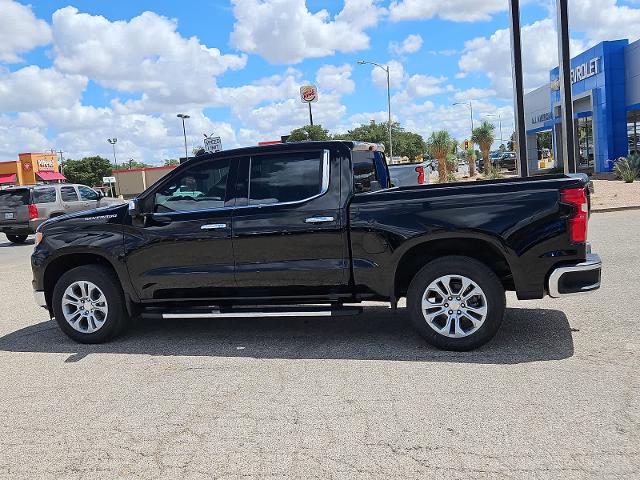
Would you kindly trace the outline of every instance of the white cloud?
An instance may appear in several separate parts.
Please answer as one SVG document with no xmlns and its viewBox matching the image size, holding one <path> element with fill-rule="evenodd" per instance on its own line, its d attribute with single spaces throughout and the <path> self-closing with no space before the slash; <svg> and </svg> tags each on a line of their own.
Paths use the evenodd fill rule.
<svg viewBox="0 0 640 480">
<path fill-rule="evenodd" d="M 401 55 L 407 53 L 414 53 L 420 50 L 423 44 L 423 38 L 418 34 L 411 34 L 404 39 L 401 43 L 395 42 L 389 42 L 389 51 L 394 54 Z"/>
<path fill-rule="evenodd" d="M 400 88 L 406 77 L 405 70 L 403 64 L 395 60 L 392 60 L 388 62 L 391 89 Z M 372 81 L 376 87 L 387 89 L 387 73 L 381 68 L 371 65 L 371 77 Z"/>
<path fill-rule="evenodd" d="M 214 77 L 228 70 L 245 68 L 246 56 L 224 55 L 216 48 L 209 48 L 199 42 L 196 37 L 184 38 L 176 31 L 176 22 L 151 12 L 145 12 L 129 21 L 111 22 L 104 17 L 81 13 L 75 7 L 65 7 L 53 13 L 54 65 L 60 71 L 88 76 L 101 85 L 126 92 L 145 92 L 145 97 L 158 103 L 178 104 L 205 103 L 215 84 Z"/>
<path fill-rule="evenodd" d="M 394 21 L 431 19 L 437 16 L 443 19 L 460 22 L 472 22 L 489 20 L 493 14 L 507 10 L 509 3 L 505 0 L 450 0 L 446 1 L 436 0 L 393 0 L 389 7 L 390 19 Z"/>
<path fill-rule="evenodd" d="M 12 0 L 0 0 L 0 61 L 10 63 L 16 63 L 21 61 L 19 54 L 29 51 L 36 47 L 48 44 L 51 38 L 51 33 L 48 24 L 44 21 L 36 18 L 32 11 L 30 6 L 21 4 Z"/>
<path fill-rule="evenodd" d="M 569 17 L 571 22 L 571 27 L 586 33 L 591 43 L 622 38 L 629 38 L 632 42 L 640 37 L 640 9 L 618 4 L 616 0 L 575 0 L 570 3 Z"/>
<path fill-rule="evenodd" d="M 427 75 L 417 74 L 410 77 L 407 83 L 405 90 L 409 98 L 413 99 L 414 98 L 425 97 L 434 95 L 453 90 L 453 87 L 449 85 L 443 85 L 447 78 L 443 76 L 437 77 Z"/>
<path fill-rule="evenodd" d="M 460 102 L 462 101 L 477 100 L 495 96 L 496 92 L 491 89 L 472 88 L 462 91 L 456 92 L 454 96 L 455 101 Z"/>
<path fill-rule="evenodd" d="M 245 52 L 257 54 L 274 64 L 295 64 L 307 58 L 328 56 L 338 52 L 352 52 L 368 48 L 370 38 L 363 30 L 376 25 L 379 17 L 385 11 L 377 6 L 377 0 L 345 0 L 343 10 L 332 19 L 327 11 L 323 10 L 313 13 L 309 11 L 304 0 L 232 0 L 234 13 L 236 20 L 230 39 L 233 46 Z"/>
<path fill-rule="evenodd" d="M 88 79 L 82 75 L 63 74 L 51 68 L 43 69 L 35 65 L 31 65 L 10 73 L 0 71 L 0 110 L 12 112 L 26 112 L 45 108 L 70 106 L 79 100 L 88 83 Z"/>
<path fill-rule="evenodd" d="M 352 65 L 345 64 L 341 66 L 329 65 L 322 65 L 317 72 L 316 79 L 320 92 L 325 91 L 341 94 L 349 94 L 353 92 L 355 88 L 355 82 L 351 79 Z"/>
</svg>

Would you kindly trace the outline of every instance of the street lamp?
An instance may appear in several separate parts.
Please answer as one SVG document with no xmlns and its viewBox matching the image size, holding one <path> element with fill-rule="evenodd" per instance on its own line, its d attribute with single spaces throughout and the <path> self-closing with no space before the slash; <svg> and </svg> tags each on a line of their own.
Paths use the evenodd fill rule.
<svg viewBox="0 0 640 480">
<path fill-rule="evenodd" d="M 177 118 L 181 118 L 182 120 L 183 132 L 184 138 L 185 156 L 185 160 L 188 160 L 187 141 L 186 137 L 185 120 L 186 119 L 190 118 L 190 116 L 186 114 L 179 113 L 178 115 L 177 113 Z"/>
<path fill-rule="evenodd" d="M 473 135 L 474 126 L 473 113 L 473 109 L 472 102 L 470 101 L 468 102 L 459 102 L 453 103 L 453 106 L 462 105 L 463 105 L 470 109 L 471 130 L 471 137 L 470 139 L 472 143 L 472 147 L 475 145 L 472 139 Z"/>
<path fill-rule="evenodd" d="M 502 118 L 500 113 L 496 114 L 484 114 L 485 117 L 496 118 L 498 118 L 499 122 L 500 139 L 500 143 L 501 145 L 503 144 L 502 127 L 502 122 L 501 120 Z"/>
<path fill-rule="evenodd" d="M 117 142 L 117 138 L 115 137 L 113 138 L 108 138 L 107 140 L 112 146 L 113 149 L 114 165 L 116 171 L 118 169 L 116 153 L 115 149 L 115 145 Z M 118 186 L 118 196 L 120 191 L 118 183 L 116 182 Z"/>
<path fill-rule="evenodd" d="M 393 158 L 392 135 L 392 126 L 391 107 L 390 84 L 390 69 L 389 65 L 383 65 L 373 62 L 363 60 L 359 60 L 357 63 L 361 65 L 369 64 L 380 68 L 386 72 L 387 78 L 388 102 L 388 122 L 389 144 L 389 156 L 391 162 Z"/>
</svg>

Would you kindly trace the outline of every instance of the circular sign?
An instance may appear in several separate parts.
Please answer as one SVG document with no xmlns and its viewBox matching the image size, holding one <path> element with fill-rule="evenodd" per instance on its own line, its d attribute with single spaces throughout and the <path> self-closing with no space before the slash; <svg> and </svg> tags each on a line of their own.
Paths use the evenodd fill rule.
<svg viewBox="0 0 640 480">
<path fill-rule="evenodd" d="M 301 87 L 300 88 L 300 95 L 302 101 L 308 103 L 312 102 L 316 102 L 318 97 L 317 92 L 317 88 L 313 85 L 306 85 Z"/>
</svg>

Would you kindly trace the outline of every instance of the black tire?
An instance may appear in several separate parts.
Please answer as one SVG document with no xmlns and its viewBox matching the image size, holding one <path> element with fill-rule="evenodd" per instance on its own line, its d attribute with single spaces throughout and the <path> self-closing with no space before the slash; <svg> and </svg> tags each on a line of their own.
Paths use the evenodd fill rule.
<svg viewBox="0 0 640 480">
<path fill-rule="evenodd" d="M 129 323 L 124 297 L 120 284 L 111 270 L 99 265 L 87 265 L 75 268 L 63 274 L 55 285 L 52 298 L 53 313 L 60 328 L 66 335 L 77 342 L 91 344 L 102 343 L 113 338 L 122 332 Z M 93 283 L 104 295 L 108 309 L 104 322 L 100 328 L 91 333 L 82 332 L 74 329 L 64 316 L 62 302 L 63 295 L 69 286 L 78 281 L 87 281 Z"/>
<path fill-rule="evenodd" d="M 6 234 L 7 239 L 12 243 L 19 244 L 21 244 L 25 242 L 28 237 L 28 235 L 14 235 Z"/>
<path fill-rule="evenodd" d="M 500 280 L 493 271 L 481 262 L 469 257 L 459 256 L 446 256 L 430 262 L 419 271 L 412 280 L 407 293 L 407 306 L 412 324 L 425 339 L 429 343 L 441 349 L 456 351 L 466 351 L 474 349 L 491 340 L 498 330 L 502 322 L 506 306 L 505 290 Z M 486 300 L 486 315 L 483 322 L 479 327 L 475 327 L 468 318 L 462 314 L 460 322 L 461 329 L 471 333 L 460 338 L 452 338 L 435 330 L 436 327 L 445 327 L 449 312 L 444 312 L 432 322 L 435 326 L 430 325 L 422 309 L 422 302 L 423 296 L 431 284 L 440 278 L 448 275 L 457 276 L 463 276 L 472 281 L 480 288 Z M 468 301 L 482 303 L 482 297 L 473 297 Z M 458 325 L 454 325 L 448 334 L 454 334 Z M 453 279 L 452 285 L 456 286 L 457 280 Z M 436 296 L 435 302 L 441 302 Z M 443 298 L 442 302 L 449 301 Z M 456 298 L 452 300 L 457 303 Z"/>
</svg>

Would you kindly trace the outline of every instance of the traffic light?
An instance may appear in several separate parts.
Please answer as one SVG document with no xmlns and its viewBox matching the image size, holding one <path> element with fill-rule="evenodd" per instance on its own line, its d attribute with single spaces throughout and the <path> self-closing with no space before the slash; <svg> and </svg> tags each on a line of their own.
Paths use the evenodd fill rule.
<svg viewBox="0 0 640 480">
<path fill-rule="evenodd" d="M 464 148 L 465 150 L 469 148 L 469 140 L 464 140 Z"/>
</svg>

